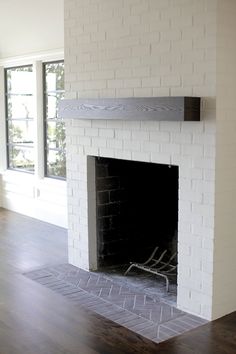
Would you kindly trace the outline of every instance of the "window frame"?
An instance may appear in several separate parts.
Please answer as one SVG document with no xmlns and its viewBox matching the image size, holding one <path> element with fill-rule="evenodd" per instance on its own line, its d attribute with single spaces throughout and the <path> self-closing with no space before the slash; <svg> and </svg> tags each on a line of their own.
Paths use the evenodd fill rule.
<svg viewBox="0 0 236 354">
<path fill-rule="evenodd" d="M 30 175 L 34 175 L 36 172 L 36 165 L 35 156 L 34 152 L 36 143 L 34 138 L 32 147 L 28 147 L 26 148 L 32 149 L 34 156 L 34 169 L 35 170 L 31 171 L 25 169 L 15 168 L 10 166 L 10 154 L 9 147 L 12 146 L 25 147 L 22 143 L 22 145 L 11 143 L 9 141 L 9 120 L 13 120 L 14 122 L 14 119 L 9 119 L 8 112 L 9 114 L 8 105 L 8 99 L 9 95 L 11 95 L 8 90 L 7 72 L 14 69 L 31 67 L 32 68 L 32 72 L 34 75 L 34 67 L 33 63 L 29 62 L 28 64 L 16 65 L 8 66 L 4 67 L 4 97 L 5 129 L 5 133 L 6 161 L 6 166 L 7 170 L 13 171 L 30 174 Z M 34 122 L 35 124 L 36 118 L 35 114 L 30 121 Z M 26 122 L 27 121 L 26 117 L 19 120 Z M 34 96 L 34 89 L 32 93 L 32 99 Z"/>
<path fill-rule="evenodd" d="M 64 66 L 64 59 L 59 59 L 57 60 L 53 60 L 43 61 L 42 64 L 42 76 L 43 90 L 43 145 L 44 165 L 44 177 L 46 178 L 58 180 L 66 181 L 66 175 L 65 177 L 61 176 L 50 175 L 48 172 L 48 151 L 59 151 L 56 149 L 48 148 L 47 139 L 47 125 L 48 121 L 47 112 L 47 100 L 48 92 L 46 89 L 46 65 L 48 64 L 52 64 L 63 63 Z M 57 122 L 57 120 L 56 116 L 53 121 Z M 61 91 L 59 91 L 64 93 L 65 89 Z M 55 94 L 58 91 L 60 90 L 55 90 Z"/>
</svg>

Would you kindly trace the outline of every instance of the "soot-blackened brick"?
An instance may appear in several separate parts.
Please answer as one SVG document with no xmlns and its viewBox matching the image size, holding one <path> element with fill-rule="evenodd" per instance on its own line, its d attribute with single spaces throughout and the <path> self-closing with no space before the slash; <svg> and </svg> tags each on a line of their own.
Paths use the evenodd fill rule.
<svg viewBox="0 0 236 354">
<path fill-rule="evenodd" d="M 96 183 L 97 191 L 107 191 L 111 190 L 116 189 L 119 187 L 119 178 L 117 177 L 105 177 L 101 178 L 97 178 Z"/>
<path fill-rule="evenodd" d="M 98 192 L 97 195 L 97 201 L 98 205 L 105 204 L 109 203 L 110 201 L 110 195 L 109 191 L 100 191 L 102 192 Z"/>
<path fill-rule="evenodd" d="M 97 214 L 99 218 L 109 216 L 115 215 L 119 214 L 120 209 L 119 204 L 115 203 L 113 203 L 109 204 L 99 205 L 97 208 Z"/>
</svg>

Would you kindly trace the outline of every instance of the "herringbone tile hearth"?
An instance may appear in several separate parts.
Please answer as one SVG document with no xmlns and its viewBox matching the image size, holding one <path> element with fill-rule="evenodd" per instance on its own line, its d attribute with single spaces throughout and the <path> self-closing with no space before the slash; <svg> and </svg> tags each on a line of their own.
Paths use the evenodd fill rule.
<svg viewBox="0 0 236 354">
<path fill-rule="evenodd" d="M 153 299 L 148 295 L 141 291 L 125 284 L 116 283 L 115 281 L 97 273 L 88 272 L 68 264 L 61 265 L 32 271 L 24 274 L 29 278 L 64 296 L 76 304 L 95 312 L 156 342 L 159 342 L 182 333 L 206 323 L 206 321 L 195 316 L 189 315 L 166 303 L 161 300 Z"/>
</svg>

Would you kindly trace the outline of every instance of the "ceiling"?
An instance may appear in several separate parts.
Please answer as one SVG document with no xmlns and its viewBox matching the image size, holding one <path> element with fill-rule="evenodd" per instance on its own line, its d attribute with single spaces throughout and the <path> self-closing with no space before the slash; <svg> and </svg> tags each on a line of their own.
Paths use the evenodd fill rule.
<svg viewBox="0 0 236 354">
<path fill-rule="evenodd" d="M 62 49 L 64 45 L 64 0 L 0 0 L 0 58 L 12 57 L 57 49 Z"/>
</svg>

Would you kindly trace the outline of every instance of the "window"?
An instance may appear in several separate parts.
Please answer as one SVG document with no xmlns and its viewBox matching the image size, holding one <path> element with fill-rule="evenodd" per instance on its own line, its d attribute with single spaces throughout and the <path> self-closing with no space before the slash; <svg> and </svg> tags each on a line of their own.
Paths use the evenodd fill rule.
<svg viewBox="0 0 236 354">
<path fill-rule="evenodd" d="M 58 118 L 58 102 L 64 98 L 64 63 L 61 61 L 44 63 L 43 69 L 44 83 L 44 133 L 45 155 L 45 176 L 49 177 L 62 178 L 66 178 L 66 162 L 65 139 L 65 125 L 63 121 Z"/>
<path fill-rule="evenodd" d="M 40 61 L 35 62 L 34 65 L 29 64 L 5 69 L 6 124 L 7 158 L 7 168 L 14 170 L 32 173 L 36 173 L 39 176 L 51 177 L 59 179 L 65 179 L 66 175 L 66 157 L 65 134 L 65 125 L 63 121 L 58 118 L 58 104 L 60 100 L 64 98 L 64 61 L 52 61 L 44 63 Z M 43 70 L 43 76 L 40 74 Z"/>
<path fill-rule="evenodd" d="M 6 115 L 7 137 L 7 162 L 8 168 L 28 172 L 34 172 L 35 163 L 34 160 L 34 113 L 33 90 L 34 81 L 33 76 L 33 69 L 32 65 L 18 67 L 5 69 L 6 95 Z"/>
</svg>

